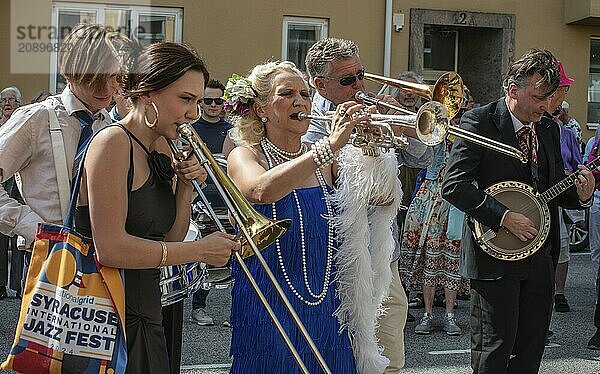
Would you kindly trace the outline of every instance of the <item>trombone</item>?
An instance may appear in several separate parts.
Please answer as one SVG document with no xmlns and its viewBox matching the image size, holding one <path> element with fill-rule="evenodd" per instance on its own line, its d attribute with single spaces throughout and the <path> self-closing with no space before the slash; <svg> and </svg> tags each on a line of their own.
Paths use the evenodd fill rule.
<svg viewBox="0 0 600 374">
<path fill-rule="evenodd" d="M 242 235 L 242 251 L 235 251 L 234 255 L 244 273 L 266 310 L 268 314 L 303 373 L 309 373 L 306 366 L 255 280 L 244 261 L 249 256 L 256 255 L 257 259 L 265 272 L 310 348 L 325 373 L 331 374 L 331 371 L 279 284 L 260 251 L 278 239 L 290 226 L 290 220 L 273 221 L 264 216 L 254 209 L 221 168 L 205 144 L 190 124 L 181 124 L 177 130 L 181 137 L 190 144 L 191 150 L 205 168 L 209 176 L 214 182 L 217 189 L 227 206 Z M 183 153 L 178 150 L 174 142 L 168 141 L 169 145 L 176 158 L 180 160 L 185 159 Z M 193 180 L 192 184 L 208 208 L 210 206 L 197 181 Z M 226 232 L 213 209 L 210 209 L 212 216 L 221 231 Z"/>
<path fill-rule="evenodd" d="M 411 113 L 406 115 L 370 114 L 368 126 L 377 127 L 382 139 L 374 142 L 377 147 L 386 148 L 405 148 L 408 144 L 398 146 L 399 140 L 393 142 L 388 139 L 394 139 L 393 127 L 397 126 L 415 129 L 418 140 L 428 146 L 434 146 L 441 143 L 448 134 L 453 135 L 495 151 L 518 159 L 524 163 L 528 163 L 527 158 L 521 150 L 492 139 L 487 138 L 478 134 L 450 125 L 446 107 L 437 101 L 430 101 L 421 106 L 416 114 L 397 106 L 386 103 L 375 98 L 370 97 L 360 91 L 356 95 L 357 99 L 370 104 L 379 104 L 394 110 Z M 297 115 L 300 120 L 307 119 L 323 121 L 332 121 L 333 113 L 322 116 L 313 116 L 301 112 Z M 363 131 L 359 130 L 352 138 L 352 145 L 362 148 L 368 142 L 363 139 Z"/>
<path fill-rule="evenodd" d="M 396 87 L 433 101 L 428 102 L 424 106 L 433 102 L 443 103 L 447 114 L 447 121 L 425 121 L 419 114 L 420 110 L 416 114 L 396 105 L 391 104 L 370 96 L 361 91 L 356 92 L 355 97 L 359 102 L 383 107 L 404 113 L 410 113 L 405 119 L 395 122 L 392 118 L 387 121 L 392 124 L 414 128 L 419 139 L 427 145 L 435 145 L 441 143 L 448 134 L 456 136 L 481 146 L 517 159 L 524 163 L 528 162 L 526 155 L 520 150 L 514 147 L 455 126 L 450 125 L 449 119 L 454 117 L 460 109 L 464 92 L 462 80 L 458 74 L 451 72 L 442 75 L 433 86 L 404 81 L 365 73 L 365 78 L 381 83 Z"/>
<path fill-rule="evenodd" d="M 364 78 L 378 83 L 391 86 L 407 91 L 431 101 L 436 101 L 442 103 L 447 109 L 449 119 L 454 118 L 460 109 L 464 95 L 464 85 L 462 79 L 457 73 L 451 72 L 447 72 L 440 76 L 434 85 L 421 84 L 402 80 L 385 77 L 369 73 L 365 73 Z"/>
</svg>

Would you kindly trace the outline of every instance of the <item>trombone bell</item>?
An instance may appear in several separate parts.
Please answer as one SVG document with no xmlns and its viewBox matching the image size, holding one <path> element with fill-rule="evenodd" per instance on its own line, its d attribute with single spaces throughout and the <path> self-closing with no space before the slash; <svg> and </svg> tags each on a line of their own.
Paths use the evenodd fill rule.
<svg viewBox="0 0 600 374">
<path fill-rule="evenodd" d="M 454 118 L 461 108 L 464 96 L 464 85 L 461 77 L 456 73 L 452 72 L 448 72 L 439 77 L 434 86 L 432 96 L 434 101 L 441 102 L 447 108 L 449 119 Z"/>
<path fill-rule="evenodd" d="M 464 87 L 462 79 L 456 72 L 448 72 L 441 75 L 433 86 L 385 77 L 369 73 L 365 73 L 365 79 L 367 79 L 382 84 L 386 84 L 411 93 L 424 98 L 442 103 L 447 108 L 449 119 L 454 118 L 460 109 L 464 95 Z"/>
<path fill-rule="evenodd" d="M 426 103 L 420 107 L 415 120 L 415 130 L 420 141 L 429 146 L 434 146 L 444 141 L 448 132 L 449 124 L 447 109 L 441 103 L 434 101 Z"/>
<path fill-rule="evenodd" d="M 262 251 L 265 248 L 274 242 L 286 232 L 291 225 L 291 220 L 282 220 L 274 221 L 269 219 L 258 212 L 251 206 L 252 211 L 241 211 L 242 207 L 240 210 L 244 224 L 257 248 Z M 242 240 L 241 250 L 240 251 L 242 258 L 246 258 L 255 254 L 247 240 Z"/>
<path fill-rule="evenodd" d="M 188 141 L 193 151 L 200 161 L 203 154 L 206 158 L 206 163 L 213 173 L 215 177 L 215 183 L 221 186 L 228 199 L 233 206 L 234 214 L 240 218 L 237 224 L 242 225 L 246 228 L 250 235 L 251 239 L 259 250 L 264 249 L 285 233 L 291 224 L 291 220 L 282 220 L 274 221 L 269 219 L 257 211 L 248 201 L 218 164 L 206 145 L 200 138 L 191 125 L 187 124 L 183 124 L 179 126 L 178 131 L 182 137 Z M 242 237 L 240 253 L 244 259 L 255 254 L 246 238 Z"/>
</svg>

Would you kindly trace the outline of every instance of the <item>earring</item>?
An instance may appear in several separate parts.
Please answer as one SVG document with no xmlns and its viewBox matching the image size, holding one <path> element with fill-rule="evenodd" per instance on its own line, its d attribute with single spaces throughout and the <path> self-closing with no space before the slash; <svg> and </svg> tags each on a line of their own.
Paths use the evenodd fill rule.
<svg viewBox="0 0 600 374">
<path fill-rule="evenodd" d="M 201 105 L 197 105 L 197 109 L 198 113 L 197 118 L 196 118 L 190 123 L 196 123 L 199 119 L 200 121 L 200 119 L 202 115 L 202 110 L 200 106 Z"/>
<path fill-rule="evenodd" d="M 147 115 L 146 110 L 144 114 L 144 119 L 145 123 L 149 128 L 153 128 L 156 124 L 158 122 L 159 114 L 157 107 L 154 102 L 150 101 L 149 104 L 151 105 L 154 110 L 156 114 L 156 117 L 154 121 L 152 122 L 149 121 Z"/>
<path fill-rule="evenodd" d="M 261 117 L 261 121 L 264 123 L 266 123 L 268 119 L 269 118 L 263 117 Z"/>
</svg>

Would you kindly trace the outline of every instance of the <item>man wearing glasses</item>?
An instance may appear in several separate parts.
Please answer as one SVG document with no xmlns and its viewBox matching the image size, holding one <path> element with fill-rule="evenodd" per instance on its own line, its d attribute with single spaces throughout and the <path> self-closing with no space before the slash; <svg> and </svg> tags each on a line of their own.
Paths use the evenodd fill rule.
<svg viewBox="0 0 600 374">
<path fill-rule="evenodd" d="M 17 235 L 8 236 L 0 233 L 0 301 L 8 296 L 7 290 L 6 286 L 10 284 L 10 288 L 16 291 L 16 297 L 20 299 L 21 293 L 21 281 L 23 265 L 23 252 L 17 249 Z M 0 93 L 0 107 L 2 111 L 0 121 L 0 126 L 5 123 L 22 103 L 22 96 L 20 90 L 15 86 L 4 88 Z M 22 203 L 22 199 L 14 177 L 12 177 L 1 184 L 10 197 Z M 8 278 L 9 271 L 9 261 L 8 254 L 9 250 L 11 251 L 10 262 L 10 278 Z"/>
<path fill-rule="evenodd" d="M 0 106 L 2 111 L 2 115 L 0 119 L 0 126 L 8 120 L 12 114 L 22 103 L 22 99 L 20 91 L 15 87 L 7 87 L 0 92 Z"/>
<path fill-rule="evenodd" d="M 359 49 L 355 43 L 348 40 L 333 38 L 326 38 L 315 43 L 308 51 L 306 59 L 306 65 L 311 85 L 316 89 L 312 104 L 312 115 L 324 116 L 329 111 L 334 110 L 341 103 L 355 100 L 355 94 L 359 91 L 364 91 L 364 78 L 365 70 L 359 55 Z M 399 247 L 397 243 L 397 226 L 393 234 L 396 244 L 391 263 L 392 278 L 387 299 L 383 303 L 386 312 L 378 321 L 379 327 L 376 333 L 379 344 L 384 348 L 383 355 L 389 359 L 389 364 L 386 369 L 385 373 L 397 373 L 404 365 L 405 360 L 404 347 L 404 328 L 406 321 L 408 309 L 407 297 L 401 285 L 398 270 Z M 413 167 L 425 168 L 433 161 L 433 149 L 409 137 L 409 145 L 407 149 L 403 149 L 398 152 L 398 162 Z M 318 121 L 312 120 L 302 140 L 313 143 L 329 134 L 325 123 Z M 399 106 L 398 102 L 389 95 L 384 95 L 381 100 Z M 369 210 L 369 219 L 371 219 L 373 210 Z M 355 356 L 358 350 L 354 346 Z M 386 115 L 385 110 L 380 111 Z"/>
<path fill-rule="evenodd" d="M 219 153 L 223 153 L 223 144 L 228 132 L 232 127 L 232 124 L 222 118 L 224 102 L 222 98 L 225 88 L 223 84 L 217 80 L 210 79 L 205 90 L 205 96 L 200 105 L 202 112 L 200 119 L 192 125 L 195 130 L 208 147 L 211 153 L 215 154 Z M 191 321 L 201 326 L 210 326 L 214 325 L 214 320 L 206 311 L 206 300 L 210 290 L 199 289 L 193 296 Z M 212 208 L 225 207 L 225 204 L 217 191 L 213 182 L 209 178 L 206 182 L 207 186 L 203 191 L 211 204 Z M 202 229 L 201 236 L 205 236 L 211 233 Z M 228 321 L 224 321 L 224 326 L 229 326 Z"/>
<path fill-rule="evenodd" d="M 202 112 L 201 117 L 193 126 L 196 131 L 207 145 L 209 149 L 212 153 L 222 153 L 223 143 L 229 129 L 232 129 L 232 124 L 223 119 L 223 106 L 224 102 L 222 98 L 225 88 L 223 84 L 217 80 L 210 79 L 205 90 L 205 96 L 200 105 Z"/>
</svg>

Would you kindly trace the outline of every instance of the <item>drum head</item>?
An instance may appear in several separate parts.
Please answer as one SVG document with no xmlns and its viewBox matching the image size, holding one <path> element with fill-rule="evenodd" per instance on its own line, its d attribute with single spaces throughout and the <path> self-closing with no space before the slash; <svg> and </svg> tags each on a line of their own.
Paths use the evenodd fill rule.
<svg viewBox="0 0 600 374">
<path fill-rule="evenodd" d="M 549 213 L 547 205 L 541 203 L 531 187 L 521 182 L 511 181 L 501 182 L 486 189 L 486 192 L 492 196 L 513 212 L 517 212 L 522 214 L 530 219 L 538 230 L 537 234 L 532 240 L 522 241 L 506 229 L 502 227 L 491 240 L 480 244 L 483 250 L 492 256 L 499 259 L 511 261 L 515 261 L 528 257 L 537 251 L 541 247 L 548 235 L 550 223 L 549 218 Z M 476 233 L 480 236 L 488 231 L 488 227 L 477 223 L 475 229 Z"/>
</svg>

